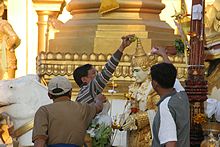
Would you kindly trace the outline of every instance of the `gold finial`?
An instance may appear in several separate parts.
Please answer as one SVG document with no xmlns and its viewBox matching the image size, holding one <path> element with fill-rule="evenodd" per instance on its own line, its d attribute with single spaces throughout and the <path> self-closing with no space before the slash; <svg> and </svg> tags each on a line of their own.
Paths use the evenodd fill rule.
<svg viewBox="0 0 220 147">
<path fill-rule="evenodd" d="M 140 39 L 138 37 L 137 39 L 136 50 L 134 55 L 136 58 L 139 57 L 143 56 L 147 56 L 144 50 Z"/>
<path fill-rule="evenodd" d="M 146 54 L 146 53 L 143 48 L 141 41 L 138 37 L 137 40 L 136 50 L 132 58 L 131 65 L 134 67 L 141 67 L 143 70 L 147 70 L 150 66 L 156 63 L 156 58 L 151 58 L 151 56 Z"/>
</svg>

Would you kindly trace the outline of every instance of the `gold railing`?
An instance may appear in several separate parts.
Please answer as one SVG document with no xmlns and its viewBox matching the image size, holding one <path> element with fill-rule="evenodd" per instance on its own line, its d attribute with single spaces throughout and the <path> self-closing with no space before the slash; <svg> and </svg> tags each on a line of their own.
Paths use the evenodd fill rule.
<svg viewBox="0 0 220 147">
<path fill-rule="evenodd" d="M 93 54 L 95 53 L 89 54 L 67 53 L 63 53 L 41 52 L 37 58 L 37 73 L 40 77 L 46 81 L 46 83 L 53 77 L 59 75 L 64 75 L 72 82 L 73 86 L 73 96 L 75 97 L 78 92 L 79 89 L 75 82 L 73 78 L 73 72 L 78 66 L 89 63 L 95 66 L 96 69 L 100 71 L 104 66 L 106 62 L 111 56 L 111 54 L 106 55 L 102 54 Z M 134 80 L 132 77 L 132 72 L 131 61 L 132 57 L 133 56 L 125 54 L 127 55 L 123 55 L 121 60 L 115 72 L 113 77 L 111 79 L 110 83 L 113 82 L 118 85 L 115 87 L 116 93 L 113 94 L 114 98 L 124 98 L 123 94 L 128 92 L 128 87 Z M 177 67 L 178 73 L 178 78 L 183 82 L 186 78 L 187 74 L 187 70 L 185 60 L 186 59 L 182 56 L 174 56 L 170 57 L 170 59 L 175 65 Z M 110 93 L 108 93 L 108 90 L 111 89 L 113 84 L 108 84 L 110 85 L 105 88 L 104 93 L 107 95 L 113 95 Z M 159 57 L 160 58 L 157 58 L 159 62 L 163 60 Z"/>
</svg>

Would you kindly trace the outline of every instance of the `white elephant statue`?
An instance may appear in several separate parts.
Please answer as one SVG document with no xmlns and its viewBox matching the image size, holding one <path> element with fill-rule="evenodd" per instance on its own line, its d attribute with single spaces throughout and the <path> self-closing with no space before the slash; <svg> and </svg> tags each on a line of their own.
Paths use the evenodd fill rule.
<svg viewBox="0 0 220 147">
<path fill-rule="evenodd" d="M 15 135 L 17 135 L 17 139 L 19 143 L 19 146 L 31 146 L 33 145 L 32 140 L 32 135 L 33 121 L 35 113 L 40 106 L 52 103 L 47 94 L 48 94 L 47 87 L 46 87 L 39 82 L 39 77 L 36 75 L 27 75 L 29 76 L 24 76 L 16 79 L 10 80 L 1 80 L 0 83 L 0 113 L 5 113 L 10 116 L 11 120 L 12 121 L 14 125 Z"/>
</svg>

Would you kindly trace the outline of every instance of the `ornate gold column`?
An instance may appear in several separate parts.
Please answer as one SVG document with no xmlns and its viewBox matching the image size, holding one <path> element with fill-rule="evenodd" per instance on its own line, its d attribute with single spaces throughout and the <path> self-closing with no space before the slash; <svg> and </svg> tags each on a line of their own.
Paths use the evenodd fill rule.
<svg viewBox="0 0 220 147">
<path fill-rule="evenodd" d="M 48 18 L 51 17 L 58 17 L 58 16 L 62 10 L 65 4 L 65 0 L 32 0 L 34 4 L 35 9 L 38 15 L 38 23 L 37 21 L 38 27 L 38 54 L 42 51 L 46 51 L 46 36 L 47 26 Z"/>
<path fill-rule="evenodd" d="M 51 40 L 49 46 L 49 51 L 56 52 L 60 52 L 81 53 L 85 52 L 86 53 L 101 53 L 108 54 L 113 52 L 120 44 L 121 40 L 121 36 L 135 33 L 142 41 L 145 50 L 149 51 L 153 45 L 159 45 L 168 46 L 172 44 L 175 39 L 174 30 L 165 22 L 160 20 L 159 14 L 160 14 L 162 9 L 166 6 L 159 0 L 116 0 L 120 5 L 118 9 L 109 12 L 103 15 L 98 13 L 100 5 L 101 0 L 73 0 L 67 5 L 67 9 L 73 17 L 68 21 L 64 24 L 62 30 L 55 34 L 55 39 Z M 125 52 L 129 54 L 133 54 L 135 46 L 135 44 L 133 44 Z"/>
</svg>

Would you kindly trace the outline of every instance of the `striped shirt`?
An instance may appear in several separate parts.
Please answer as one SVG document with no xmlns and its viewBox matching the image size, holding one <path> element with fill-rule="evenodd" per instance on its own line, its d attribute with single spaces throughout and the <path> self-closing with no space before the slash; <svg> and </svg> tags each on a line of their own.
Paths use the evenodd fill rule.
<svg viewBox="0 0 220 147">
<path fill-rule="evenodd" d="M 105 65 L 101 72 L 102 73 L 97 74 L 95 78 L 89 83 L 88 84 L 81 87 L 77 97 L 76 100 L 77 101 L 83 103 L 91 103 L 93 102 L 95 97 L 99 94 L 102 93 L 103 90 L 112 76 L 122 56 L 122 52 L 121 52 L 118 50 L 117 50 L 108 61 Z"/>
</svg>

